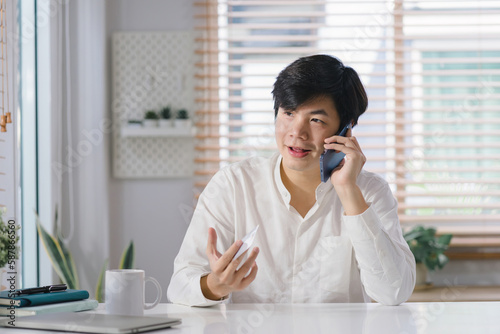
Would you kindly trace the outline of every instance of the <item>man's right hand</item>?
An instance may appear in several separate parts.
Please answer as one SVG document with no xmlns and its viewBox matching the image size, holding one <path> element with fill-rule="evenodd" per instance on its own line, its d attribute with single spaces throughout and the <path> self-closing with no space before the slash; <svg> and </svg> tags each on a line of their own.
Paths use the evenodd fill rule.
<svg viewBox="0 0 500 334">
<path fill-rule="evenodd" d="M 244 257 L 244 255 L 248 250 L 235 260 L 233 258 L 242 244 L 242 240 L 237 240 L 223 255 L 216 249 L 217 237 L 215 229 L 209 227 L 208 234 L 208 240 L 206 252 L 211 268 L 211 273 L 206 276 L 202 277 L 200 282 L 202 291 L 205 297 L 212 300 L 219 300 L 227 296 L 234 291 L 239 291 L 244 289 L 255 279 L 258 269 L 255 261 L 260 249 L 256 247 L 253 248 L 248 258 L 239 269 L 237 269 Z"/>
</svg>

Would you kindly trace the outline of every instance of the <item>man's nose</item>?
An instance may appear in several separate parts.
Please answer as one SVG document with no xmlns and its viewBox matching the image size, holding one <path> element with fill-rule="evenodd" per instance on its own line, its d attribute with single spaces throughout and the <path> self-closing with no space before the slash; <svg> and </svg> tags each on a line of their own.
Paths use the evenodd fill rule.
<svg viewBox="0 0 500 334">
<path fill-rule="evenodd" d="M 307 121 L 298 117 L 297 117 L 292 124 L 292 127 L 290 135 L 304 140 L 309 138 L 309 130 Z"/>
</svg>

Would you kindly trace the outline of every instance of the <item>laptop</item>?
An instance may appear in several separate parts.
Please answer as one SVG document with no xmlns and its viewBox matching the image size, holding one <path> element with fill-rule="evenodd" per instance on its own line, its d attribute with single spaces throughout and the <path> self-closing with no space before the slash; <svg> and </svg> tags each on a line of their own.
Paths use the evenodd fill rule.
<svg viewBox="0 0 500 334">
<path fill-rule="evenodd" d="M 174 318 L 158 317 L 126 316 L 78 312 L 60 313 L 45 314 L 23 317 L 17 317 L 13 326 L 8 323 L 13 320 L 8 318 L 0 322 L 0 326 L 15 328 L 53 330 L 67 332 L 96 333 L 107 333 L 111 334 L 132 333 L 137 333 L 166 328 L 176 325 L 181 324 L 181 320 Z"/>
</svg>

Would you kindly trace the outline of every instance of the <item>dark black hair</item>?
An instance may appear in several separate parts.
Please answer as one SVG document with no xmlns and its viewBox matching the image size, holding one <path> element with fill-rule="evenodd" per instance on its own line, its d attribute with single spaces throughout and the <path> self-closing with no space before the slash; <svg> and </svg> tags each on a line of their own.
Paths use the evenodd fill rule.
<svg viewBox="0 0 500 334">
<path fill-rule="evenodd" d="M 347 125 L 351 120 L 355 126 L 360 115 L 364 113 L 367 107 L 368 103 L 366 92 L 356 71 L 350 67 L 344 66 L 342 62 L 336 58 L 328 55 L 315 55 L 300 58 L 293 62 L 280 72 L 277 78 L 272 92 L 274 101 L 275 118 L 280 107 L 287 110 L 294 110 L 301 105 L 320 97 L 330 97 L 333 101 L 339 115 L 340 121 L 340 129 Z"/>
</svg>

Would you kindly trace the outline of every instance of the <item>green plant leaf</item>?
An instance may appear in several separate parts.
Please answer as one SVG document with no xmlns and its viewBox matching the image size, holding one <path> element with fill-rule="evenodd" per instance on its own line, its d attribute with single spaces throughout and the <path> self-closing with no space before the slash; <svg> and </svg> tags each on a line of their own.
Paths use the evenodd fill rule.
<svg viewBox="0 0 500 334">
<path fill-rule="evenodd" d="M 405 241 L 408 243 L 409 247 L 413 254 L 417 263 L 424 263 L 427 268 L 432 271 L 437 268 L 442 269 L 449 260 L 447 256 L 443 254 L 447 249 L 452 237 L 452 234 L 446 234 L 439 237 L 436 236 L 436 229 L 431 227 L 415 226 L 414 228 L 404 234 Z"/>
<path fill-rule="evenodd" d="M 438 260 L 437 264 L 439 268 L 440 269 L 441 269 L 448 263 L 449 259 L 445 254 L 439 254 L 437 258 L 438 258 Z"/>
<path fill-rule="evenodd" d="M 423 262 L 427 267 L 429 270 L 433 271 L 438 265 L 438 257 L 436 256 L 429 256 L 425 258 Z"/>
<path fill-rule="evenodd" d="M 73 287 L 69 287 L 69 285 L 68 284 L 68 288 L 73 289 L 79 289 L 79 279 L 77 273 L 76 265 L 75 264 L 72 256 L 70 252 L 67 248 L 64 243 L 59 237 L 59 234 L 56 239 L 61 249 L 62 255 L 65 260 L 66 264 L 67 265 L 69 270 L 69 274 L 73 283 Z"/>
<path fill-rule="evenodd" d="M 163 119 L 170 119 L 171 117 L 171 110 L 170 106 L 168 106 L 164 107 L 161 111 L 161 115 Z"/>
<path fill-rule="evenodd" d="M 108 264 L 108 259 L 106 259 L 102 267 L 99 275 L 98 280 L 96 287 L 96 299 L 99 303 L 103 303 L 104 301 L 103 288 L 103 283 L 105 274 Z"/>
<path fill-rule="evenodd" d="M 119 269 L 133 269 L 135 265 L 135 257 L 134 246 L 133 241 L 131 241 L 128 247 L 124 251 L 121 258 L 120 263 Z"/>
<path fill-rule="evenodd" d="M 422 231 L 418 230 L 413 230 L 404 234 L 404 237 L 407 242 L 418 238 L 422 235 Z"/>
<path fill-rule="evenodd" d="M 69 273 L 73 282 L 73 287 L 67 286 L 71 289 L 79 289 L 79 280 L 75 263 L 72 256 L 70 251 L 66 246 L 64 242 L 60 237 L 61 234 L 59 229 L 58 220 L 58 210 L 56 205 L 54 224 L 56 239 L 61 249 L 63 257 L 67 265 L 68 265 Z"/>
<path fill-rule="evenodd" d="M 429 249 L 420 244 L 418 244 L 411 248 L 412 253 L 413 252 L 415 259 L 419 262 L 424 262 L 424 259 L 428 257 L 430 253 Z"/>
<path fill-rule="evenodd" d="M 441 245 L 446 247 L 446 249 L 447 249 L 451 241 L 452 237 L 452 235 L 450 234 L 444 234 L 439 237 L 437 242 Z"/>
<path fill-rule="evenodd" d="M 430 242 L 434 241 L 435 237 L 436 230 L 433 228 L 429 228 L 422 231 L 422 234 L 420 238 L 421 240 L 426 242 Z"/>
<path fill-rule="evenodd" d="M 176 118 L 179 119 L 188 119 L 189 117 L 187 111 L 188 110 L 182 109 L 178 110 L 177 113 Z"/>
<path fill-rule="evenodd" d="M 157 113 L 153 110 L 150 110 L 146 112 L 144 118 L 146 119 L 155 120 L 159 119 L 159 117 Z"/>
<path fill-rule="evenodd" d="M 72 289 L 76 289 L 77 287 L 75 283 L 76 271 L 72 272 L 75 263 L 71 264 L 67 262 L 72 262 L 71 258 L 68 260 L 58 240 L 51 236 L 45 229 L 42 225 L 38 215 L 35 211 L 36 218 L 36 222 L 38 234 L 46 252 L 51 262 L 54 269 L 63 283 L 67 284 L 68 288 Z M 66 255 L 70 252 L 66 250 Z M 57 220 L 57 213 L 56 218 Z"/>
</svg>

